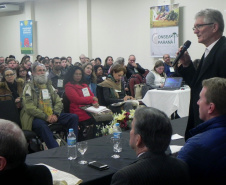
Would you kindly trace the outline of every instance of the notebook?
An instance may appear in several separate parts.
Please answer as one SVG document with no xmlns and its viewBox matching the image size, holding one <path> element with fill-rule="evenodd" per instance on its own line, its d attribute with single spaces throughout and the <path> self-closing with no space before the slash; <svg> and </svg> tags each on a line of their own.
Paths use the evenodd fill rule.
<svg viewBox="0 0 226 185">
<path fill-rule="evenodd" d="M 165 81 L 164 86 L 161 88 L 156 88 L 159 90 L 176 90 L 180 89 L 183 79 L 182 77 L 167 77 Z"/>
</svg>

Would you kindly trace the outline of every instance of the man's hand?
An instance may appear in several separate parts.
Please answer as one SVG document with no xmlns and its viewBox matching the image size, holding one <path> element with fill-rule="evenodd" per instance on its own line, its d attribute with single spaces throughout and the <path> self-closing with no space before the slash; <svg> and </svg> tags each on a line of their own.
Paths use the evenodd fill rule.
<svg viewBox="0 0 226 185">
<path fill-rule="evenodd" d="M 190 65 L 191 61 L 191 59 L 189 54 L 186 50 L 183 55 L 181 57 L 179 61 L 183 66 L 184 67 L 188 67 Z M 180 51 L 181 51 L 183 46 L 181 46 L 178 51 L 177 54 L 178 55 Z"/>
<path fill-rule="evenodd" d="M 137 68 L 137 65 L 134 61 L 131 65 L 136 68 Z"/>
<path fill-rule="evenodd" d="M 58 120 L 57 116 L 55 115 L 52 115 L 48 116 L 48 117 L 46 121 L 52 124 L 57 122 Z"/>
</svg>

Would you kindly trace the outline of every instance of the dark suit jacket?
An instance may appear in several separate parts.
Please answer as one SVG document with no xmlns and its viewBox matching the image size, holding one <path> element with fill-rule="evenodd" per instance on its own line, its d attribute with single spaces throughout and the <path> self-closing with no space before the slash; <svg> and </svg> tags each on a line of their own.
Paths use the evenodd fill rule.
<svg viewBox="0 0 226 185">
<path fill-rule="evenodd" d="M 139 157 L 137 161 L 115 173 L 112 178 L 111 185 L 150 185 L 148 184 L 155 185 L 179 185 L 183 184 L 184 185 L 189 184 L 188 165 L 182 161 L 170 156 L 163 154 L 156 155 L 150 152 L 146 152 Z"/>
<path fill-rule="evenodd" d="M 191 63 L 189 67 L 183 68 L 182 65 L 179 68 L 179 72 L 185 81 L 191 88 L 191 96 L 189 113 L 189 117 L 185 135 L 185 139 L 188 139 L 190 137 L 189 130 L 193 128 L 202 122 L 199 118 L 199 108 L 197 104 L 197 102 L 199 98 L 199 93 L 201 92 L 202 86 L 202 82 L 204 79 L 208 79 L 214 77 L 226 77 L 226 39 L 223 35 L 212 49 L 205 59 L 204 58 L 204 54 L 202 57 L 199 65 L 196 71 L 195 69 L 192 63 Z"/>
<path fill-rule="evenodd" d="M 128 62 L 126 70 L 127 70 L 126 76 L 128 80 L 130 78 L 132 74 L 136 74 L 134 70 L 134 67 L 130 64 Z M 140 66 L 139 63 L 135 63 L 137 64 L 137 68 L 136 68 L 139 73 L 139 74 L 143 75 L 145 73 L 145 69 Z"/>
</svg>

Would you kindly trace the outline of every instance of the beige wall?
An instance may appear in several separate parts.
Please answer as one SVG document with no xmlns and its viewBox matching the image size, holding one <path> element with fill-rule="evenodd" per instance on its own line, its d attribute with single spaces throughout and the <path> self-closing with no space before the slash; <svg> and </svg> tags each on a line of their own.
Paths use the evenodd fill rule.
<svg viewBox="0 0 226 185">
<path fill-rule="evenodd" d="M 13 54 L 20 60 L 23 56 L 20 52 L 20 38 L 19 21 L 29 19 L 34 19 L 37 23 L 37 38 L 35 38 L 37 47 L 33 59 L 39 54 L 50 57 L 59 56 L 72 56 L 74 62 L 78 61 L 79 55 L 83 53 L 91 58 L 100 57 L 104 63 L 106 57 L 110 55 L 115 59 L 121 56 L 127 59 L 130 54 L 136 55 L 137 61 L 145 68 L 152 69 L 155 59 L 150 56 L 150 46 L 149 7 L 168 1 L 146 0 L 62 0 L 40 0 L 33 3 L 25 3 L 24 10 L 17 13 L 0 13 L 0 55 L 6 56 Z M 193 60 L 200 57 L 204 51 L 204 46 L 197 43 L 197 39 L 192 30 L 194 22 L 194 17 L 195 13 L 202 9 L 209 8 L 215 8 L 221 11 L 226 21 L 226 0 L 173 0 L 170 3 L 179 3 L 180 7 L 179 40 L 181 46 L 187 39 L 192 42 L 189 52 Z"/>
</svg>

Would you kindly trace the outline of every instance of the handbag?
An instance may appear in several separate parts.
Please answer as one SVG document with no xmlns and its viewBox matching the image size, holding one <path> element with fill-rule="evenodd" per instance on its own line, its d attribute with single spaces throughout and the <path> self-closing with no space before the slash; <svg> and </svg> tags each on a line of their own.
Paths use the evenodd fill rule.
<svg viewBox="0 0 226 185">
<path fill-rule="evenodd" d="M 134 91 L 135 99 L 142 99 L 142 87 L 146 84 L 139 83 L 141 84 L 135 84 L 134 87 Z"/>
<path fill-rule="evenodd" d="M 87 106 L 80 107 L 80 109 L 82 109 L 86 111 L 90 116 L 94 118 L 96 122 L 107 121 L 111 121 L 113 118 L 113 113 L 110 109 L 106 109 L 106 110 L 99 113 L 96 113 L 85 110 L 89 107 L 91 106 L 89 105 Z"/>
</svg>

